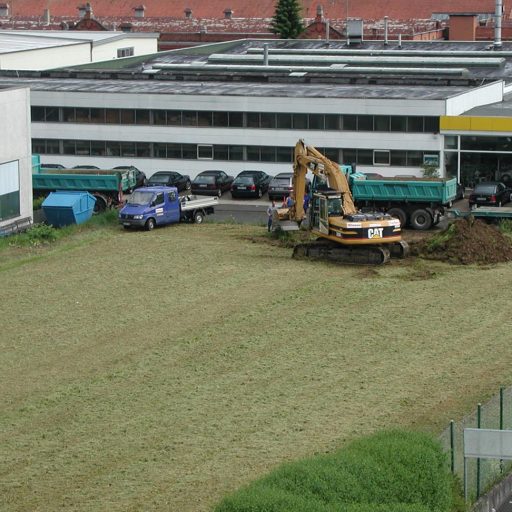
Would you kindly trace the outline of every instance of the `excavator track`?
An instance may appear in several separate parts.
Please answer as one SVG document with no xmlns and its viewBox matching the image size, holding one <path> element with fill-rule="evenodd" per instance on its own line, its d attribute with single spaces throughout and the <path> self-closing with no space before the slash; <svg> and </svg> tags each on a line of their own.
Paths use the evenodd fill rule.
<svg viewBox="0 0 512 512">
<path fill-rule="evenodd" d="M 311 259 L 332 261 L 343 264 L 364 265 L 382 265 L 389 261 L 391 256 L 388 248 L 381 246 L 354 246 L 337 244 L 327 241 L 316 241 L 308 243 L 299 244 L 294 247 L 293 257 L 297 259 Z"/>
</svg>

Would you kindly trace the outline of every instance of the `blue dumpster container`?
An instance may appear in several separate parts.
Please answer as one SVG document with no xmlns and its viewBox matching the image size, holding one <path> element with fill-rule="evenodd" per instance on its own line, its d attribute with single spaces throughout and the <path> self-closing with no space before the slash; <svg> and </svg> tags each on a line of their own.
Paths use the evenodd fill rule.
<svg viewBox="0 0 512 512">
<path fill-rule="evenodd" d="M 96 200 L 94 196 L 85 191 L 57 191 L 49 194 L 42 204 L 42 208 L 46 217 L 48 223 L 55 227 L 60 227 L 72 224 L 80 224 L 91 218 Z"/>
</svg>

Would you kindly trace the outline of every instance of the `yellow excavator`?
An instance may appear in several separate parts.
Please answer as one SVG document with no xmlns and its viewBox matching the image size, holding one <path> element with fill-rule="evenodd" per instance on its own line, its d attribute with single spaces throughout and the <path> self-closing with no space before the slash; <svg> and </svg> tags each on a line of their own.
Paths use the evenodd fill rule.
<svg viewBox="0 0 512 512">
<path fill-rule="evenodd" d="M 401 239 L 400 220 L 382 212 L 360 212 L 355 206 L 346 175 L 337 163 L 331 161 L 315 148 L 305 144 L 303 140 L 298 140 L 294 150 L 292 206 L 276 210 L 277 225 L 285 229 L 296 228 L 308 229 L 318 237 L 316 241 L 295 245 L 294 257 L 305 257 L 331 260 L 343 263 L 375 265 L 387 263 L 391 257 L 405 258 L 408 254 L 408 244 Z M 306 177 L 309 170 L 315 176 L 311 192 L 311 203 L 307 216 L 304 210 L 304 198 L 306 194 L 307 182 Z"/>
</svg>

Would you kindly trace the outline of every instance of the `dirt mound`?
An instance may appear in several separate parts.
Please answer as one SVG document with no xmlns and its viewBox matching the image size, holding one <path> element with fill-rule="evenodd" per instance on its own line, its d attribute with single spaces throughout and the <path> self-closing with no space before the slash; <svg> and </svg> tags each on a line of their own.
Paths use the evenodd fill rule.
<svg viewBox="0 0 512 512">
<path fill-rule="evenodd" d="M 439 260 L 457 264 L 488 264 L 512 261 L 512 245 L 511 240 L 502 234 L 497 227 L 489 225 L 482 221 L 476 220 L 472 217 L 453 222 L 445 231 L 425 239 L 417 244 L 414 252 L 421 257 Z"/>
</svg>

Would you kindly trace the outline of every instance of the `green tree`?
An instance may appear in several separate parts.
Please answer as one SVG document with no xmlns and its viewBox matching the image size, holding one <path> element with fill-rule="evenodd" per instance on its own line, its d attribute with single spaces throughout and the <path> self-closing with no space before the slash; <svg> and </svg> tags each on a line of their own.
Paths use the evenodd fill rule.
<svg viewBox="0 0 512 512">
<path fill-rule="evenodd" d="M 270 30 L 274 33 L 279 35 L 280 38 L 285 39 L 293 39 L 298 37 L 303 32 L 304 28 L 300 14 L 301 9 L 298 3 L 298 0 L 278 0 L 274 17 L 272 18 Z"/>
</svg>

